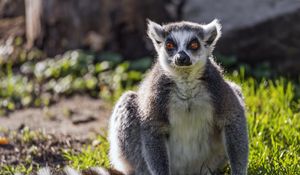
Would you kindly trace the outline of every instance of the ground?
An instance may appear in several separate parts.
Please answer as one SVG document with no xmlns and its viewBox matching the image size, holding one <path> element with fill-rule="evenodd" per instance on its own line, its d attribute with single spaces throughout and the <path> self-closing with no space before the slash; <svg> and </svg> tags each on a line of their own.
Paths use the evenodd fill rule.
<svg viewBox="0 0 300 175">
<path fill-rule="evenodd" d="M 75 152 L 80 152 L 82 146 L 86 144 L 88 145 L 97 144 L 93 142 L 97 135 L 104 135 L 111 110 L 111 104 L 106 103 L 101 100 L 92 98 L 87 96 L 73 96 L 75 97 L 61 99 L 59 102 L 47 108 L 31 108 L 19 110 L 11 113 L 7 116 L 0 116 L 0 135 L 4 136 L 8 138 L 9 144 L 0 146 L 0 155 L 1 161 L 0 166 L 26 164 L 26 162 L 29 158 L 33 163 L 31 164 L 41 166 L 45 165 L 56 166 L 63 166 L 67 164 L 63 157 L 62 152 L 65 150 L 71 150 Z"/>
<path fill-rule="evenodd" d="M 39 130 L 46 131 L 46 133 L 59 134 L 78 136 L 82 138 L 88 138 L 92 134 L 97 133 L 97 134 L 101 133 L 106 126 L 111 110 L 110 105 L 98 99 L 94 99 L 90 97 L 86 96 L 73 96 L 75 97 L 61 99 L 58 103 L 46 108 L 30 108 L 16 111 L 11 113 L 5 117 L 0 117 L 0 127 L 5 128 L 11 130 L 16 130 L 21 127 L 26 126 L 33 130 Z"/>
</svg>

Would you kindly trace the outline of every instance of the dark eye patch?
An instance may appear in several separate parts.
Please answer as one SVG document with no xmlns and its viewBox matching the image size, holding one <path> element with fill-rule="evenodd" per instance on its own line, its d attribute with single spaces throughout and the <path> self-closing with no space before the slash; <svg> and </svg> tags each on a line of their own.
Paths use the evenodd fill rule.
<svg viewBox="0 0 300 175">
<path fill-rule="evenodd" d="M 201 45 L 200 44 L 197 38 L 192 38 L 189 43 L 188 42 L 187 49 L 189 49 L 195 51 L 199 49 Z"/>
<path fill-rule="evenodd" d="M 167 38 L 165 42 L 165 47 L 167 51 L 177 50 L 175 49 L 177 49 L 177 45 L 172 38 Z"/>
<path fill-rule="evenodd" d="M 165 46 L 165 49 L 169 56 L 173 56 L 176 52 L 177 48 L 177 45 L 175 41 L 172 37 L 167 37 L 165 41 L 164 48 Z M 168 47 L 171 45 L 172 45 L 172 47 Z"/>
<path fill-rule="evenodd" d="M 177 47 L 176 42 L 171 38 L 167 38 L 165 43 L 167 44 L 170 43 L 174 45 L 176 47 Z"/>
</svg>

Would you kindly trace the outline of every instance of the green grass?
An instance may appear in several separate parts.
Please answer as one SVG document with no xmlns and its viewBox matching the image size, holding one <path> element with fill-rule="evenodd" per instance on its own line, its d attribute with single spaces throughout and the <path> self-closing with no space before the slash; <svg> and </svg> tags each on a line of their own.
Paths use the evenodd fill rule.
<svg viewBox="0 0 300 175">
<path fill-rule="evenodd" d="M 32 166 L 28 167 L 24 166 L 26 165 L 22 165 L 14 166 L 6 165 L 2 167 L 1 166 L 0 173 L 2 175 L 13 175 L 15 173 L 21 173 L 26 174 L 26 175 L 31 173 L 33 170 Z"/>
<path fill-rule="evenodd" d="M 71 150 L 68 150 L 64 151 L 64 157 L 70 162 L 70 166 L 78 170 L 88 169 L 89 168 L 94 166 L 109 167 L 108 152 L 109 146 L 108 142 L 105 137 L 100 136 L 94 141 L 98 142 L 96 144 L 92 146 L 90 145 L 86 145 L 80 153 L 75 153 Z"/>
<path fill-rule="evenodd" d="M 239 76 L 231 76 L 231 78 L 240 83 L 242 86 L 247 108 L 248 127 L 250 143 L 249 168 L 248 170 L 249 174 L 280 174 L 284 175 L 287 174 L 291 175 L 300 173 L 300 100 L 295 98 L 295 87 L 293 83 L 283 78 L 279 78 L 274 80 L 262 80 L 259 84 L 255 79 L 251 78 L 244 79 Z"/>
</svg>

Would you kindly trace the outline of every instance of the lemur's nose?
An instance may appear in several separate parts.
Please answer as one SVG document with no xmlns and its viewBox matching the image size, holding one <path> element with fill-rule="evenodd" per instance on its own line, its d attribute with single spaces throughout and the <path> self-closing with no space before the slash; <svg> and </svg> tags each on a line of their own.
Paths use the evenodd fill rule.
<svg viewBox="0 0 300 175">
<path fill-rule="evenodd" d="M 177 53 L 175 57 L 175 64 L 178 66 L 188 66 L 192 64 L 190 58 L 184 51 L 181 51 Z"/>
</svg>

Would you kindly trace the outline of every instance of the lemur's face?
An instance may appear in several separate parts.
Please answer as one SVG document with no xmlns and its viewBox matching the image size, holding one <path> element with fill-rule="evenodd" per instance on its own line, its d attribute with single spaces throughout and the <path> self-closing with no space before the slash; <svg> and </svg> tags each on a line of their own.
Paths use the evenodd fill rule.
<svg viewBox="0 0 300 175">
<path fill-rule="evenodd" d="M 158 54 L 159 60 L 163 68 L 171 72 L 190 69 L 203 67 L 205 64 L 208 57 L 210 56 L 215 44 L 217 40 L 220 36 L 220 29 L 221 27 L 217 20 L 215 20 L 209 24 L 205 25 L 195 24 L 197 23 L 186 22 L 172 23 L 162 26 L 149 20 L 148 29 L 148 34 L 152 41 Z"/>
</svg>

